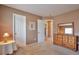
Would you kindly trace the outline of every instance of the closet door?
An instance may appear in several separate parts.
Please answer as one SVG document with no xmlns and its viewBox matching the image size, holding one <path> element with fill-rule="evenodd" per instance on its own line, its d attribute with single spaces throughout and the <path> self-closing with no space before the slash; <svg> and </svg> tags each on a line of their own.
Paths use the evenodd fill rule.
<svg viewBox="0 0 79 59">
<path fill-rule="evenodd" d="M 37 26 L 38 30 L 38 43 L 44 42 L 45 40 L 45 21 L 43 20 L 38 20 L 38 28 Z"/>
<path fill-rule="evenodd" d="M 14 18 L 14 38 L 16 42 L 17 45 L 20 46 L 26 46 L 26 16 L 21 15 L 17 14 L 13 14 Z"/>
</svg>

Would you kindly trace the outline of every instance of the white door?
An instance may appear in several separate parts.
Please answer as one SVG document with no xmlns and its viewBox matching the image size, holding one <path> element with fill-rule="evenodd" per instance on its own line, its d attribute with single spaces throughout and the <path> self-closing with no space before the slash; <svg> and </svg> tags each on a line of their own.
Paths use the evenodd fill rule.
<svg viewBox="0 0 79 59">
<path fill-rule="evenodd" d="M 15 14 L 13 15 L 14 19 L 13 17 L 14 21 L 14 25 L 13 23 L 14 27 L 14 38 L 15 40 L 17 45 L 20 46 L 26 46 L 26 16 L 18 15 L 19 14 Z"/>
<path fill-rule="evenodd" d="M 45 21 L 43 20 L 38 20 L 38 43 L 44 42 L 45 40 Z"/>
</svg>

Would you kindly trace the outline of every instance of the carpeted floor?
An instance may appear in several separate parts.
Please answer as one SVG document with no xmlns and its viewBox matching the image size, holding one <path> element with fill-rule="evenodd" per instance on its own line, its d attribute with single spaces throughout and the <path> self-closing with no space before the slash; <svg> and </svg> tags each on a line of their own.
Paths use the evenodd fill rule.
<svg viewBox="0 0 79 59">
<path fill-rule="evenodd" d="M 19 47 L 17 51 L 12 54 L 16 55 L 78 55 L 79 53 L 79 51 L 75 52 L 69 49 L 55 45 L 52 44 L 52 42 L 47 41 L 43 43 L 38 43 L 40 44 L 36 43 L 30 44 L 25 47 Z"/>
</svg>

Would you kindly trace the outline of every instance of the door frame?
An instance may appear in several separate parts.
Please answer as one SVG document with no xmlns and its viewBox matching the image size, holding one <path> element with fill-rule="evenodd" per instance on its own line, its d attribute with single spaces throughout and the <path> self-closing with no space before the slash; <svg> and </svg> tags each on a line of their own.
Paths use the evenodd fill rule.
<svg viewBox="0 0 79 59">
<path fill-rule="evenodd" d="M 13 13 L 13 40 L 15 40 L 14 37 L 15 33 L 14 32 L 14 27 L 15 29 L 14 25 L 15 21 L 14 23 L 15 15 L 17 13 Z"/>
<path fill-rule="evenodd" d="M 52 41 L 53 43 L 53 38 L 54 34 L 53 30 L 54 24 L 54 20 L 53 19 L 51 20 L 44 20 L 44 22 L 48 21 L 52 21 L 52 25 L 51 23 L 52 27 L 51 25 L 52 29 L 51 27 L 52 32 L 51 36 L 52 34 Z M 38 29 L 37 32 L 38 34 Z M 39 18 L 38 20 L 40 20 Z"/>
<path fill-rule="evenodd" d="M 26 16 L 20 14 L 14 13 L 13 14 L 13 40 L 15 40 L 15 15 L 20 15 L 26 17 Z M 25 18 L 25 20 L 26 20 L 26 19 Z M 26 25 L 25 24 L 25 26 L 26 26 Z"/>
</svg>

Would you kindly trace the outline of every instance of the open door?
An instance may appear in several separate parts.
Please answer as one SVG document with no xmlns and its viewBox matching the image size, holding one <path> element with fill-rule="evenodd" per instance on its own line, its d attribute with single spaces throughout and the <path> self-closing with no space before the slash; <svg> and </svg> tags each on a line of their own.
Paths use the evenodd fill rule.
<svg viewBox="0 0 79 59">
<path fill-rule="evenodd" d="M 38 43 L 44 42 L 45 40 L 45 21 L 43 20 L 38 20 Z"/>
<path fill-rule="evenodd" d="M 20 46 L 26 46 L 26 16 L 15 14 L 13 14 L 13 26 L 14 24 L 13 29 L 14 40 L 15 40 L 17 45 Z"/>
</svg>

